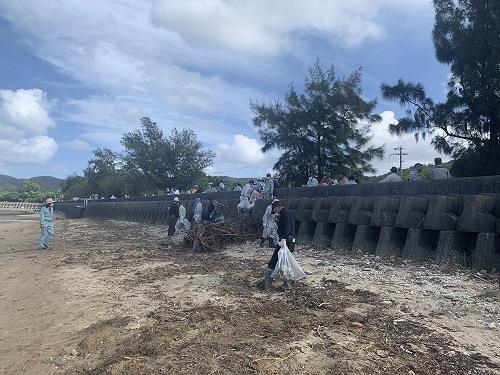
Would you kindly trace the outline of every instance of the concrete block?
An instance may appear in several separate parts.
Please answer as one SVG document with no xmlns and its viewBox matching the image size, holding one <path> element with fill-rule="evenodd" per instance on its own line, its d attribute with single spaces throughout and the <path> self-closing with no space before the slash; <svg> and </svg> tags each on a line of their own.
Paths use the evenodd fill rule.
<svg viewBox="0 0 500 375">
<path fill-rule="evenodd" d="M 423 229 L 440 230 L 455 230 L 459 215 L 458 210 L 458 201 L 457 197 L 451 196 L 431 196 L 429 202 L 427 213 L 424 220 Z"/>
<path fill-rule="evenodd" d="M 308 221 L 296 221 L 296 239 L 297 243 L 302 244 L 311 244 L 315 233 L 317 224 L 316 222 Z"/>
<path fill-rule="evenodd" d="M 356 229 L 355 235 L 351 249 L 353 251 L 360 251 L 364 253 L 371 254 L 375 254 L 376 249 L 380 234 L 380 227 L 365 225 L 358 225 Z"/>
<path fill-rule="evenodd" d="M 329 216 L 327 221 L 334 223 L 343 223 L 347 225 L 350 214 L 352 206 L 355 200 L 355 197 L 332 197 L 332 204 Z"/>
<path fill-rule="evenodd" d="M 375 254 L 382 257 L 389 257 L 391 256 L 402 257 L 404 247 L 406 243 L 407 238 L 409 229 L 405 228 L 387 227 L 382 227 L 380 231 L 379 241 L 378 241 L 376 249 Z"/>
<path fill-rule="evenodd" d="M 302 199 L 294 199 L 296 198 L 292 199 L 281 200 L 285 208 L 289 210 L 294 216 L 296 220 L 299 220 L 297 216 L 298 210 L 301 200 Z"/>
<path fill-rule="evenodd" d="M 475 269 L 486 270 L 491 272 L 495 269 L 498 273 L 500 269 L 500 236 L 495 233 L 478 233 L 475 250 L 471 257 L 471 267 Z"/>
<path fill-rule="evenodd" d="M 331 245 L 330 244 L 331 249 L 336 250 L 350 250 L 352 246 L 354 239 L 356 231 L 356 226 L 354 225 L 341 223 L 337 223 L 335 227 L 334 233 Z"/>
<path fill-rule="evenodd" d="M 311 218 L 312 221 L 325 223 L 329 223 L 329 217 L 332 206 L 334 200 L 327 198 L 317 198 L 315 202 Z"/>
<path fill-rule="evenodd" d="M 470 258 L 474 251 L 476 244 L 477 233 L 468 233 L 453 231 L 441 231 L 439 237 L 438 245 L 436 249 L 435 258 L 436 263 L 443 265 L 459 265 L 466 266 L 470 264 Z"/>
<path fill-rule="evenodd" d="M 316 200 L 308 198 L 304 198 L 299 200 L 299 203 L 296 211 L 294 215 L 296 219 L 302 222 L 306 222 L 311 220 L 312 215 Z"/>
<path fill-rule="evenodd" d="M 332 223 L 318 222 L 316 227 L 312 241 L 312 245 L 318 247 L 330 247 L 333 239 L 336 224 Z"/>
<path fill-rule="evenodd" d="M 374 226 L 385 227 L 393 227 L 395 224 L 399 209 L 400 201 L 399 197 L 377 197 L 373 210 L 373 213 L 371 218 L 370 225 Z"/>
<path fill-rule="evenodd" d="M 421 228 L 426 215 L 428 206 L 429 198 L 425 196 L 416 197 L 406 196 L 400 196 L 400 202 L 398 212 L 396 217 L 395 226 L 402 228 Z"/>
<path fill-rule="evenodd" d="M 371 221 L 372 216 L 375 203 L 375 198 L 371 197 L 356 197 L 352 206 L 348 220 L 348 224 L 359 225 L 369 225 Z"/>
<path fill-rule="evenodd" d="M 419 229 L 415 229 L 409 228 L 408 234 L 406 242 L 402 252 L 402 259 L 433 259 L 435 254 L 436 249 L 438 244 L 439 236 L 439 231 L 427 230 Z"/>
<path fill-rule="evenodd" d="M 464 197 L 463 206 L 463 210 L 457 222 L 457 230 L 461 232 L 487 232 L 494 233 L 496 225 L 497 217 L 493 215 L 496 201 L 495 197 L 491 195 L 468 195 Z"/>
</svg>

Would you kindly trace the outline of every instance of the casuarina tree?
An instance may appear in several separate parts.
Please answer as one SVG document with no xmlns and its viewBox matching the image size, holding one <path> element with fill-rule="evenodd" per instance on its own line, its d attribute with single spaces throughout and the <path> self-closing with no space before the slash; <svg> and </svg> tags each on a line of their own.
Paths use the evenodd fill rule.
<svg viewBox="0 0 500 375">
<path fill-rule="evenodd" d="M 370 130 L 371 124 L 381 120 L 380 116 L 372 113 L 376 105 L 376 100 L 366 101 L 362 98 L 361 79 L 361 70 L 354 71 L 348 78 L 338 79 L 332 65 L 325 73 L 317 60 L 305 80 L 305 87 L 303 93 L 298 93 L 293 84 L 290 84 L 283 101 L 276 100 L 267 104 L 250 102 L 251 108 L 255 115 L 253 121 L 264 144 L 262 151 L 267 152 L 273 149 L 279 149 L 283 153 L 274 166 L 274 170 L 279 170 L 282 178 L 296 185 L 304 182 L 308 173 L 316 173 L 321 176 L 325 172 L 333 173 L 344 172 L 359 174 L 375 171 L 370 162 L 376 157 L 383 157 L 383 146 L 375 147 L 369 144 L 371 139 Z"/>
<path fill-rule="evenodd" d="M 439 62 L 449 65 L 451 73 L 448 84 L 446 102 L 436 103 L 428 97 L 422 84 L 400 81 L 395 85 L 382 84 L 381 89 L 384 98 L 396 101 L 407 109 L 405 117 L 398 120 L 398 124 L 390 124 L 389 131 L 394 134 L 414 133 L 418 142 L 419 136 L 432 135 L 432 144 L 436 150 L 452 156 L 456 159 L 451 172 L 456 176 L 492 175 L 500 173 L 500 155 L 498 151 L 500 144 L 500 2 L 496 0 L 434 0 L 435 22 L 432 33 L 436 56 Z"/>
</svg>

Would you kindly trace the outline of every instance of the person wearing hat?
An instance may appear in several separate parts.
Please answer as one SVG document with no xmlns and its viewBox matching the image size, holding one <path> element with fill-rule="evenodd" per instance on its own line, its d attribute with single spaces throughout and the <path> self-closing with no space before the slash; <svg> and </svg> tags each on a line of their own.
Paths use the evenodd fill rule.
<svg viewBox="0 0 500 375">
<path fill-rule="evenodd" d="M 174 197 L 172 204 L 170 205 L 168 215 L 169 213 L 168 232 L 168 236 L 173 236 L 175 232 L 175 226 L 179 218 L 179 199 L 178 197 Z"/>
<path fill-rule="evenodd" d="M 282 244 L 286 244 L 289 250 L 293 253 L 295 249 L 295 219 L 292 213 L 288 210 L 284 208 L 283 203 L 276 199 L 271 206 L 273 213 L 279 217 L 277 225 L 277 232 L 280 242 L 276 246 L 272 256 L 268 263 L 268 267 L 265 274 L 264 280 L 267 286 L 271 286 L 272 282 L 272 278 L 271 276 L 276 266 L 278 259 L 278 253 Z M 285 287 L 289 287 L 289 283 L 285 283 Z"/>
<path fill-rule="evenodd" d="M 40 224 L 41 232 L 39 244 L 39 249 L 44 250 L 48 249 L 49 240 L 50 241 L 54 234 L 53 223 L 53 202 L 54 202 L 52 198 L 47 198 L 44 205 L 40 210 Z"/>
<path fill-rule="evenodd" d="M 274 248 L 278 244 L 279 240 L 277 232 L 276 217 L 272 209 L 272 203 L 278 201 L 278 199 L 274 199 L 271 204 L 267 206 L 262 218 L 263 224 L 263 228 L 262 237 L 260 243 L 260 247 L 263 247 L 267 238 L 269 247 Z"/>
<path fill-rule="evenodd" d="M 380 181 L 381 183 L 390 182 L 399 182 L 403 180 L 401 178 L 397 173 L 398 170 L 397 167 L 392 167 L 390 171 L 391 173 L 382 180 Z"/>
</svg>

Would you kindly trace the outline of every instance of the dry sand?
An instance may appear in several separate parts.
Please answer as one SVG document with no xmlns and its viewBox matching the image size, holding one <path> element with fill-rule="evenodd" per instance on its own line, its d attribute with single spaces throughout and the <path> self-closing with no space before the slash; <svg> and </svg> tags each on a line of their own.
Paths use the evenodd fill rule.
<svg viewBox="0 0 500 375">
<path fill-rule="evenodd" d="M 195 253 L 179 246 L 182 237 L 166 238 L 165 228 L 125 222 L 59 219 L 55 223 L 56 235 L 47 251 L 37 251 L 39 230 L 36 215 L 0 215 L 0 374 L 372 374 L 500 374 L 500 294 L 497 274 L 485 274 L 457 268 L 441 268 L 432 263 L 384 259 L 361 254 L 341 254 L 299 245 L 294 256 L 309 276 L 289 290 L 282 289 L 278 280 L 270 291 L 262 287 L 261 278 L 272 249 L 259 249 L 257 240 L 233 245 L 216 253 Z"/>
</svg>

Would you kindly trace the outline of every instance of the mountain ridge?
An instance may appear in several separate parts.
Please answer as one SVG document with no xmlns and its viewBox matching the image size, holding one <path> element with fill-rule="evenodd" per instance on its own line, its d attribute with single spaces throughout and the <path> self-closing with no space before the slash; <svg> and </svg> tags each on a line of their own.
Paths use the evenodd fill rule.
<svg viewBox="0 0 500 375">
<path fill-rule="evenodd" d="M 4 188 L 9 186 L 13 186 L 19 190 L 23 190 L 24 189 L 23 185 L 23 181 L 27 180 L 32 181 L 39 183 L 44 186 L 46 190 L 51 192 L 55 192 L 61 188 L 61 184 L 65 180 L 50 176 L 39 176 L 33 177 L 26 179 L 19 179 L 8 175 L 0 174 L 0 188 Z"/>
</svg>

